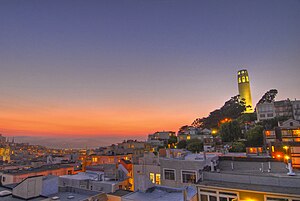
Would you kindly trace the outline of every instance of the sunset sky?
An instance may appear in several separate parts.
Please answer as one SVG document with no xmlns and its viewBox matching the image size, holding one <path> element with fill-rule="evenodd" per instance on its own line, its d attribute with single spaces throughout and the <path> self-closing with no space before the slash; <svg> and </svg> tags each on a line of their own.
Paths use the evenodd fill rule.
<svg viewBox="0 0 300 201">
<path fill-rule="evenodd" d="M 237 0 L 220 1 L 216 0 L 198 1 L 173 0 L 85 1 L 68 0 L 60 1 L 32 1 L 1 0 L 0 6 L 0 132 L 7 136 L 142 136 L 160 130 L 172 130 L 177 131 L 180 126 L 191 123 L 195 118 L 207 116 L 209 112 L 223 105 L 230 97 L 238 94 L 236 78 L 238 69 L 246 68 L 249 72 L 254 105 L 267 90 L 274 88 L 279 90 L 278 99 L 300 99 L 300 1 L 294 0 L 285 1 L 279 0 L 266 1 L 262 0 L 245 1 Z"/>
</svg>

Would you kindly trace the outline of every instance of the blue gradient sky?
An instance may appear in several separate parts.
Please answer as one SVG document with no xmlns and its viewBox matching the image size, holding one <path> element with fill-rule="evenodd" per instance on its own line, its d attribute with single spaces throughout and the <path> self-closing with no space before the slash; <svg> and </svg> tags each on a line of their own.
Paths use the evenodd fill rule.
<svg viewBox="0 0 300 201">
<path fill-rule="evenodd" d="M 140 0 L 120 1 L 29 1 L 1 0 L 0 7 L 0 129 L 7 135 L 74 135 L 143 135 L 160 130 L 176 130 L 182 125 L 191 123 L 195 118 L 205 116 L 211 111 L 219 107 L 232 96 L 237 94 L 236 72 L 242 67 L 249 70 L 254 105 L 268 89 L 275 88 L 279 90 L 278 99 L 300 98 L 300 1 L 264 0 L 236 1 L 194 1 L 160 0 L 144 1 Z"/>
</svg>

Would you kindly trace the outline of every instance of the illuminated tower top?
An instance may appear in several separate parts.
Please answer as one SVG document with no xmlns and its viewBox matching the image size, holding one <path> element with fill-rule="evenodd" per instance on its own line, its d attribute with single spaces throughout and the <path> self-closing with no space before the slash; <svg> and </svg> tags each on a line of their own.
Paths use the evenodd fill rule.
<svg viewBox="0 0 300 201">
<path fill-rule="evenodd" d="M 244 99 L 246 107 L 246 109 L 245 113 L 252 113 L 253 111 L 252 100 L 250 88 L 250 81 L 248 73 L 248 71 L 244 69 L 239 71 L 238 72 L 237 80 L 238 78 L 238 84 L 239 94 L 241 99 Z"/>
</svg>

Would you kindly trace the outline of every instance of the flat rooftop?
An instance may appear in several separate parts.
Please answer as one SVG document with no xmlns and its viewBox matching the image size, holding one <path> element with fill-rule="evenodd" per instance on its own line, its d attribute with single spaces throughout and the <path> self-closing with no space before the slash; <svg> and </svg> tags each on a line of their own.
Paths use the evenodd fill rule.
<svg viewBox="0 0 300 201">
<path fill-rule="evenodd" d="M 161 187 L 158 188 L 154 187 L 155 188 L 151 191 L 147 192 L 134 192 L 130 194 L 126 195 L 122 197 L 122 200 L 127 201 L 152 201 L 156 200 L 163 201 L 183 201 L 183 190 L 185 189 L 180 189 L 165 187 L 167 188 Z M 192 188 L 193 187 L 188 187 L 187 190 L 187 195 L 188 199 L 191 199 L 195 194 L 196 196 L 196 189 Z"/>
<path fill-rule="evenodd" d="M 57 164 L 55 165 L 45 165 L 40 167 L 34 168 L 24 169 L 20 169 L 4 170 L 0 171 L 1 172 L 4 174 L 8 174 L 17 175 L 30 173 L 35 172 L 41 172 L 49 170 L 54 170 L 64 168 L 71 168 L 74 166 L 70 165 L 65 165 L 67 164 L 61 165 L 57 165 Z"/>
<path fill-rule="evenodd" d="M 45 201 L 50 201 L 54 200 L 51 198 L 55 197 L 59 197 L 58 201 L 71 201 L 69 200 L 76 201 L 81 201 L 90 197 L 93 196 L 93 195 L 80 194 L 71 192 L 59 192 L 59 193 L 48 196 L 49 197 L 44 200 Z M 97 193 L 95 191 L 94 195 L 95 195 L 99 193 Z M 74 198 L 71 198 L 72 197 Z"/>
<path fill-rule="evenodd" d="M 3 201 L 23 201 L 25 200 L 20 198 L 14 197 L 12 195 L 8 195 L 8 196 L 1 197 L 0 195 L 0 200 Z M 45 199 L 45 197 L 41 196 L 39 196 L 39 197 L 31 199 L 28 200 L 30 201 L 41 201 Z M 12 190 L 4 187 L 0 186 L 0 192 L 6 190 L 4 191 L 8 191 L 12 192 Z"/>
<path fill-rule="evenodd" d="M 199 154 L 194 154 L 190 153 L 186 155 L 185 154 L 181 154 L 183 155 L 179 157 L 160 157 L 160 160 L 178 160 L 195 161 L 204 161 L 204 158 L 206 157 L 207 160 L 211 159 L 215 157 L 219 157 L 218 156 L 217 154 L 213 154 L 209 153 L 205 154 L 206 156 L 203 156 L 205 155 L 201 153 Z"/>
<path fill-rule="evenodd" d="M 216 181 L 210 180 L 206 180 L 201 182 L 198 184 L 202 187 L 206 187 L 206 186 L 211 188 L 212 187 L 222 188 L 232 190 L 236 189 L 237 190 L 245 190 L 249 191 L 249 190 L 261 192 L 265 192 L 277 194 L 283 194 L 300 196 L 300 192 L 299 188 L 294 187 L 290 187 L 286 188 L 279 186 L 266 185 L 250 184 L 241 183 L 233 182 Z"/>
<path fill-rule="evenodd" d="M 273 176 L 278 177 L 291 177 L 287 175 L 288 171 L 284 162 L 274 161 L 270 162 L 252 161 L 243 161 L 227 160 L 223 160 L 225 161 L 220 161 L 219 164 L 220 173 L 236 174 L 251 175 Z M 300 171 L 296 169 L 292 170 L 296 173 L 296 176 L 292 176 L 295 178 L 299 178 L 300 180 Z"/>
</svg>

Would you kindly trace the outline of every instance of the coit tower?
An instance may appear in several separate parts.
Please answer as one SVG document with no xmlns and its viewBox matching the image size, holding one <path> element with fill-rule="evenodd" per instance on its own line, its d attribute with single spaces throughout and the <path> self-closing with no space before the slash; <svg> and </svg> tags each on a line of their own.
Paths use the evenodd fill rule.
<svg viewBox="0 0 300 201">
<path fill-rule="evenodd" d="M 247 70 L 243 69 L 238 71 L 238 77 L 237 75 L 238 81 L 238 88 L 241 101 L 243 98 L 245 102 L 246 109 L 245 113 L 252 113 L 253 111 L 252 101 L 250 87 L 250 82 L 248 72 Z"/>
</svg>

